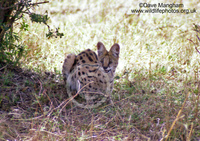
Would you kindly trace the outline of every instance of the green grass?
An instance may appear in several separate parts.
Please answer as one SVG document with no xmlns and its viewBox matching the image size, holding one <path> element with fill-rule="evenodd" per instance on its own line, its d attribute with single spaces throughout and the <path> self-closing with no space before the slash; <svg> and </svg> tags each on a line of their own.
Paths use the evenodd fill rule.
<svg viewBox="0 0 200 141">
<path fill-rule="evenodd" d="M 197 9 L 197 14 L 139 14 L 127 15 L 131 9 L 139 9 L 139 2 L 135 1 L 116 1 L 110 0 L 104 1 L 73 1 L 60 0 L 56 1 L 50 1 L 50 3 L 41 5 L 34 10 L 43 15 L 47 9 L 50 18 L 49 25 L 52 27 L 59 27 L 65 36 L 61 38 L 52 38 L 48 39 L 45 37 L 47 30 L 46 26 L 35 23 L 31 23 L 29 18 L 25 21 L 29 26 L 27 31 L 20 32 L 21 44 L 25 44 L 27 52 L 27 56 L 21 59 L 22 68 L 33 70 L 39 74 L 34 73 L 10 70 L 6 68 L 0 67 L 0 90 L 3 96 L 7 96 L 7 99 L 0 96 L 0 102 L 2 111 L 0 125 L 0 139 L 4 140 L 8 139 L 12 140 L 16 139 L 20 140 L 165 140 L 165 136 L 170 140 L 200 140 L 199 101 L 199 55 L 195 49 L 194 44 L 187 39 L 191 39 L 195 42 L 197 42 L 196 34 L 193 30 L 193 23 L 199 24 L 200 20 L 197 1 L 184 2 L 184 8 Z M 73 52 L 77 54 L 83 50 L 89 48 L 96 51 L 96 45 L 98 41 L 103 42 L 108 50 L 113 43 L 117 43 L 121 46 L 119 64 L 117 70 L 114 90 L 112 96 L 114 106 L 106 103 L 101 107 L 89 110 L 76 107 L 69 102 L 62 80 L 61 73 L 62 65 L 65 55 Z M 180 3 L 180 1 L 162 1 L 165 3 Z M 67 103 L 62 103 L 65 99 Z"/>
</svg>

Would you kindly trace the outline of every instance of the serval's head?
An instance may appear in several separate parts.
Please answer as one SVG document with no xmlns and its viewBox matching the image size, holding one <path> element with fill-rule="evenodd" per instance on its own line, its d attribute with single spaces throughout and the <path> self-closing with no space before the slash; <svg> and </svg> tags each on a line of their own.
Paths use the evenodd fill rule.
<svg viewBox="0 0 200 141">
<path fill-rule="evenodd" d="M 106 73 L 110 73 L 112 76 L 113 77 L 114 77 L 115 71 L 118 64 L 120 50 L 120 46 L 116 43 L 111 47 L 109 51 L 107 51 L 103 43 L 99 42 L 97 44 L 98 55 L 98 59 L 100 63 L 101 67 L 102 66 Z"/>
</svg>

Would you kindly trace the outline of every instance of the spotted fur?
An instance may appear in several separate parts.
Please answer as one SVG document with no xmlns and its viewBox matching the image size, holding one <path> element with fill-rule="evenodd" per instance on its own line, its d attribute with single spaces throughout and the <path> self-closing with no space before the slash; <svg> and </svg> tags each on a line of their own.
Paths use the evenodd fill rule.
<svg viewBox="0 0 200 141">
<path fill-rule="evenodd" d="M 110 95 L 113 89 L 113 81 L 115 73 L 116 68 L 118 64 L 119 55 L 120 51 L 120 47 L 118 44 L 114 44 L 108 52 L 103 44 L 104 43 L 98 42 L 97 47 L 98 53 L 98 57 L 95 52 L 89 49 L 86 50 L 77 55 L 73 54 L 70 54 L 65 58 L 62 71 L 64 80 L 66 85 L 69 96 L 71 97 L 77 93 L 78 92 L 83 101 L 79 101 L 75 99 L 71 99 L 77 106 L 85 108 L 93 108 L 97 107 L 107 100 L 106 99 L 110 96 Z"/>
</svg>

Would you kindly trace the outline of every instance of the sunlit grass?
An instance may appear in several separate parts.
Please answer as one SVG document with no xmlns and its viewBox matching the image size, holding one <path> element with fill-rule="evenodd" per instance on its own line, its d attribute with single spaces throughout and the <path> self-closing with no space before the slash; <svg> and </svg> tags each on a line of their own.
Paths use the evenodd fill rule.
<svg viewBox="0 0 200 141">
<path fill-rule="evenodd" d="M 194 47 L 187 39 L 191 39 L 195 40 L 195 33 L 192 31 L 193 23 L 199 23 L 199 14 L 142 14 L 126 15 L 126 13 L 130 13 L 130 8 L 139 8 L 138 3 L 133 1 L 121 2 L 116 2 L 111 0 L 109 1 L 93 1 L 89 2 L 83 1 L 79 3 L 75 1 L 74 2 L 60 1 L 53 1 L 48 4 L 41 5 L 38 9 L 42 15 L 47 10 L 51 20 L 48 24 L 52 27 L 59 27 L 65 36 L 63 38 L 51 39 L 47 40 L 45 36 L 47 30 L 45 26 L 27 21 L 29 24 L 29 31 L 23 34 L 22 38 L 30 50 L 28 58 L 22 62 L 28 66 L 36 67 L 41 70 L 45 70 L 54 71 L 54 67 L 57 70 L 61 70 L 62 63 L 65 53 L 67 54 L 73 52 L 78 53 L 85 49 L 89 48 L 95 50 L 96 50 L 96 45 L 98 41 L 102 41 L 108 49 L 115 42 L 119 43 L 121 47 L 120 60 L 118 69 L 118 73 L 122 72 L 125 69 L 129 68 L 129 71 L 139 70 L 142 68 L 148 71 L 150 62 L 151 62 L 151 69 L 164 66 L 169 71 L 175 68 L 180 71 L 185 70 L 191 73 L 193 68 L 199 65 L 197 52 L 195 52 Z M 197 8 L 194 1 L 189 3 L 184 3 L 184 7 Z"/>
</svg>

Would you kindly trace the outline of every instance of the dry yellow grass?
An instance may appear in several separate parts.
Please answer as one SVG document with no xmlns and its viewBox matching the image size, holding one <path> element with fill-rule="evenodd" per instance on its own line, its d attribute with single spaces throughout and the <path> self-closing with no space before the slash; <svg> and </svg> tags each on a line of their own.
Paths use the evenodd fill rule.
<svg viewBox="0 0 200 141">
<path fill-rule="evenodd" d="M 24 43 L 27 44 L 29 49 L 31 50 L 27 60 L 31 59 L 31 61 L 24 60 L 25 64 L 42 69 L 53 71 L 55 68 L 60 71 L 65 53 L 69 53 L 73 52 L 78 53 L 86 48 L 90 48 L 96 51 L 96 45 L 98 41 L 102 41 L 108 48 L 115 42 L 119 43 L 121 47 L 120 61 L 118 69 L 119 73 L 126 69 L 131 69 L 128 71 L 140 70 L 141 68 L 149 70 L 150 60 L 152 69 L 156 69 L 163 66 L 169 71 L 174 68 L 175 68 L 181 71 L 185 70 L 188 72 L 194 71 L 192 69 L 199 65 L 198 60 L 199 54 L 194 50 L 194 46 L 186 39 L 191 39 L 195 40 L 195 32 L 192 31 L 193 23 L 199 23 L 199 13 L 189 14 L 140 14 L 126 15 L 126 13 L 130 13 L 131 9 L 139 9 L 139 2 L 133 1 L 129 1 L 123 2 L 110 0 L 108 1 L 79 1 L 81 2 L 75 1 L 71 2 L 65 1 L 52 1 L 48 4 L 41 5 L 36 11 L 43 14 L 47 9 L 50 20 L 49 25 L 52 27 L 59 27 L 61 32 L 63 32 L 65 36 L 61 38 L 47 40 L 45 36 L 47 30 L 45 26 L 27 21 L 30 25 L 29 29 L 22 37 Z M 196 8 L 198 13 L 198 3 L 194 1 L 187 2 L 183 2 L 185 9 L 191 9 Z M 165 3 L 173 3 L 174 1 L 169 2 L 163 1 Z M 159 3 L 155 1 L 154 3 Z M 177 1 L 176 3 L 181 3 Z"/>
</svg>

